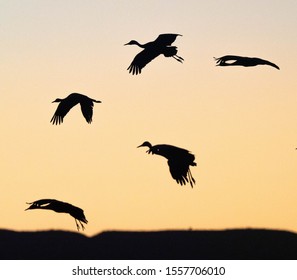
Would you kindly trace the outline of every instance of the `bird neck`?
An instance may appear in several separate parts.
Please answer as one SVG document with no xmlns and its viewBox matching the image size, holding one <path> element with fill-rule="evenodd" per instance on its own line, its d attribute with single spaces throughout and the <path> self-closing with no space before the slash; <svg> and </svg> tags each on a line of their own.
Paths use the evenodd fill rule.
<svg viewBox="0 0 297 280">
<path fill-rule="evenodd" d="M 146 45 L 148 44 L 141 44 L 137 41 L 134 41 L 134 44 L 137 45 L 142 48 L 146 48 Z"/>
</svg>

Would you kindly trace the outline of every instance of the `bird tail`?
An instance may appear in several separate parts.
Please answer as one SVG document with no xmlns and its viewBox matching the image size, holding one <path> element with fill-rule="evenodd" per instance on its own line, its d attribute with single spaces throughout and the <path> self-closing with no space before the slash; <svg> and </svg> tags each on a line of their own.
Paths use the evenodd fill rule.
<svg viewBox="0 0 297 280">
<path fill-rule="evenodd" d="M 85 223 L 87 224 L 88 222 L 88 220 L 84 217 L 83 216 L 80 220 Z"/>
<path fill-rule="evenodd" d="M 188 156 L 188 164 L 192 166 L 197 166 L 197 164 L 195 161 L 194 163 L 195 157 L 194 155 L 189 153 Z"/>
<path fill-rule="evenodd" d="M 177 48 L 173 46 L 169 46 L 171 47 L 167 47 L 164 49 L 164 53 L 163 53 L 165 57 L 169 57 L 174 56 L 177 54 Z"/>
<path fill-rule="evenodd" d="M 165 57 L 172 57 L 178 61 L 182 63 L 184 60 L 183 58 L 177 55 L 177 48 L 173 46 L 169 46 L 171 47 L 166 47 L 166 49 L 165 49 L 163 54 L 164 54 Z"/>
</svg>

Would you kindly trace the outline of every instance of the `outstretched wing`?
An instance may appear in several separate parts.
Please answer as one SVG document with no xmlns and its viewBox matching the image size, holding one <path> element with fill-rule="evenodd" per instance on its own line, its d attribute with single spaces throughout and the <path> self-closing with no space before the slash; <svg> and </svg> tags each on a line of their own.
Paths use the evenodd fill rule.
<svg viewBox="0 0 297 280">
<path fill-rule="evenodd" d="M 280 68 L 275 64 L 269 61 L 259 58 L 253 58 L 253 59 L 257 64 L 262 65 L 268 65 L 273 67 L 279 70 Z"/>
<path fill-rule="evenodd" d="M 223 61 L 230 60 L 236 60 L 244 58 L 242 56 L 230 55 L 226 55 L 217 59 L 218 60 L 225 60 Z"/>
<path fill-rule="evenodd" d="M 93 111 L 93 107 L 94 105 L 92 100 L 90 99 L 85 99 L 87 100 L 83 100 L 80 104 L 81 106 L 81 110 L 84 117 L 88 123 L 91 123 L 92 121 Z"/>
<path fill-rule="evenodd" d="M 73 101 L 69 99 L 70 100 L 65 100 L 61 101 L 56 110 L 51 120 L 52 123 L 57 125 L 63 123 L 63 119 L 68 112 L 69 112 L 71 108 L 77 104 L 77 102 L 73 102 Z"/>
<path fill-rule="evenodd" d="M 50 199 L 41 199 L 33 202 L 28 203 L 27 201 L 27 204 L 31 205 L 26 209 L 25 210 L 33 209 L 37 209 L 42 208 L 52 203 L 58 202 L 56 201 L 58 200 Z"/>
<path fill-rule="evenodd" d="M 156 43 L 161 46 L 161 45 L 164 46 L 168 46 L 172 44 L 176 39 L 177 36 L 183 36 L 179 34 L 172 34 L 168 33 L 170 34 L 160 34 L 155 41 L 155 43 Z"/>
<path fill-rule="evenodd" d="M 226 61 L 232 60 L 230 61 L 234 60 L 239 61 L 237 60 L 243 59 L 243 57 L 234 55 L 226 55 L 218 58 L 214 58 L 216 62 L 217 66 L 225 66 L 226 64 L 225 65 Z"/>
<path fill-rule="evenodd" d="M 29 203 L 26 204 L 31 204 L 40 205 L 38 206 L 51 203 L 57 201 L 54 199 L 42 199 Z"/>
<path fill-rule="evenodd" d="M 262 65 L 269 65 L 277 69 L 280 69 L 277 65 L 271 62 L 260 58 L 254 57 L 245 57 L 233 55 L 227 55 L 219 58 L 215 58 L 217 67 L 218 66 L 226 66 L 239 65 L 247 67 L 251 66 Z"/>
<path fill-rule="evenodd" d="M 160 51 L 159 49 L 149 48 L 147 48 L 145 49 L 136 55 L 129 67 L 126 69 L 131 73 L 136 75 L 141 73 L 142 68 L 143 68 L 150 62 L 162 53 Z"/>
<path fill-rule="evenodd" d="M 168 160 L 169 169 L 172 176 L 176 181 L 177 183 L 181 185 L 185 185 L 188 181 L 190 184 L 192 188 L 194 183 L 195 185 L 195 180 L 192 176 L 190 169 L 190 165 L 188 161 L 182 160 L 174 160 L 170 159 L 172 160 Z"/>
</svg>

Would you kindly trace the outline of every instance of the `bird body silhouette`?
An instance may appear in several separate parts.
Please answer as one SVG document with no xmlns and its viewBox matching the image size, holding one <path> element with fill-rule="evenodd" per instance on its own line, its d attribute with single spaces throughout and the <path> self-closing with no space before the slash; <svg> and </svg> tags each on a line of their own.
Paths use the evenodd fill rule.
<svg viewBox="0 0 297 280">
<path fill-rule="evenodd" d="M 177 36 L 183 36 L 179 34 L 160 34 L 155 41 L 149 42 L 145 44 L 140 44 L 135 39 L 124 45 L 137 45 L 145 50 L 137 54 L 130 65 L 127 69 L 131 73 L 136 75 L 141 73 L 142 69 L 150 62 L 162 53 L 166 57 L 172 57 L 178 61 L 183 62 L 183 58 L 177 55 L 177 47 L 171 45 L 175 40 Z"/>
<path fill-rule="evenodd" d="M 250 67 L 260 65 L 268 65 L 273 67 L 279 70 L 280 68 L 275 64 L 269 61 L 254 57 L 246 57 L 231 55 L 227 55 L 219 58 L 214 58 L 216 61 L 216 66 L 235 66 L 237 65 L 246 67 Z M 232 62 L 227 62 L 229 61 L 234 61 Z"/>
<path fill-rule="evenodd" d="M 82 230 L 84 230 L 84 226 L 82 222 L 86 224 L 88 223 L 88 222 L 84 214 L 84 211 L 80 208 L 72 205 L 68 203 L 53 199 L 42 199 L 26 204 L 31 204 L 29 205 L 31 206 L 24 210 L 41 209 L 43 209 L 52 210 L 59 213 L 67 213 L 71 215 L 75 220 L 78 231 L 80 228 L 78 222 L 80 223 Z"/>
<path fill-rule="evenodd" d="M 179 185 L 185 185 L 188 181 L 193 189 L 193 184 L 195 184 L 195 180 L 192 175 L 190 170 L 190 166 L 194 166 L 198 165 L 194 162 L 195 156 L 185 149 L 170 145 L 164 144 L 160 144 L 152 146 L 151 142 L 146 141 L 138 147 L 147 147 L 150 149 L 146 152 L 149 153 L 156 154 L 165 157 L 168 161 L 169 169 L 172 176 L 176 181 Z"/>
<path fill-rule="evenodd" d="M 63 123 L 63 120 L 66 115 L 70 110 L 73 107 L 79 103 L 80 103 L 82 113 L 87 122 L 90 123 L 92 122 L 93 110 L 94 103 L 92 102 L 101 103 L 101 101 L 99 101 L 92 99 L 85 95 L 78 93 L 71 93 L 70 95 L 63 99 L 58 98 L 51 103 L 58 102 L 59 102 L 59 104 L 51 120 L 52 123 L 57 125 Z"/>
</svg>

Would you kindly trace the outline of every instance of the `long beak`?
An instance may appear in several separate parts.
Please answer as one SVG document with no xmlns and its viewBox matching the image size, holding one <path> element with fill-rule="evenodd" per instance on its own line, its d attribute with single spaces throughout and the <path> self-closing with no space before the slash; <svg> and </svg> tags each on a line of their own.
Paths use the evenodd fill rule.
<svg viewBox="0 0 297 280">
<path fill-rule="evenodd" d="M 141 145 L 137 146 L 137 148 L 142 147 L 143 147 L 142 143 Z M 296 147 L 296 149 L 297 149 L 297 148 Z"/>
<path fill-rule="evenodd" d="M 126 44 L 123 45 L 125 46 L 129 44 L 130 43 L 126 43 Z"/>
</svg>

